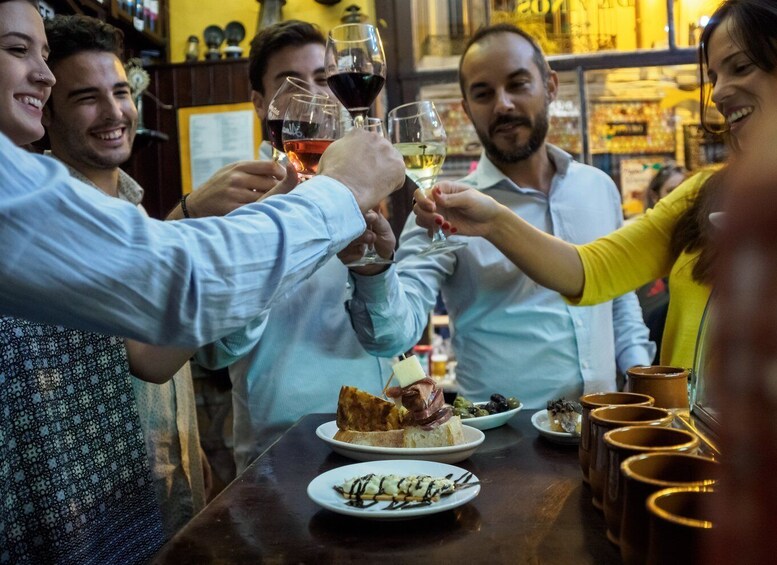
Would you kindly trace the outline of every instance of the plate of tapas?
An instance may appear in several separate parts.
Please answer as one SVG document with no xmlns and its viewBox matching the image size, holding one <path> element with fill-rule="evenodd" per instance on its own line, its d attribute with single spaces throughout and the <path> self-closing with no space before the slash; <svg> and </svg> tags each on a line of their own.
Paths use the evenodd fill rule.
<svg viewBox="0 0 777 565">
<path fill-rule="evenodd" d="M 453 401 L 454 414 L 459 415 L 462 419 L 463 424 L 476 428 L 483 431 L 499 427 L 505 424 L 517 413 L 522 409 L 523 405 L 519 400 L 513 397 L 507 398 L 500 394 L 493 394 L 489 400 L 481 401 L 471 401 L 459 395 Z"/>
<path fill-rule="evenodd" d="M 550 418 L 547 410 L 540 410 L 532 415 L 531 422 L 540 435 L 550 441 L 555 443 L 569 445 L 575 445 L 579 443 L 580 437 L 580 432 L 566 432 L 561 430 L 555 426 L 551 427 Z"/>
<path fill-rule="evenodd" d="M 342 466 L 323 473 L 310 482 L 307 489 L 308 497 L 320 506 L 337 513 L 369 519 L 386 520 L 398 520 L 420 517 L 453 509 L 469 502 L 480 493 L 480 483 L 478 477 L 462 468 L 447 464 L 421 460 L 409 460 L 403 459 L 366 462 Z"/>
<path fill-rule="evenodd" d="M 316 435 L 330 446 L 332 450 L 341 455 L 359 461 L 373 461 L 391 459 L 421 460 L 444 463 L 457 463 L 470 457 L 484 440 L 485 436 L 482 431 L 466 425 L 460 425 L 462 443 L 437 447 L 406 447 L 378 445 L 367 445 L 334 439 L 339 430 L 337 422 L 333 420 L 320 425 L 316 431 Z M 405 445 L 395 442 L 387 433 L 381 440 L 391 441 L 397 445 Z"/>
</svg>

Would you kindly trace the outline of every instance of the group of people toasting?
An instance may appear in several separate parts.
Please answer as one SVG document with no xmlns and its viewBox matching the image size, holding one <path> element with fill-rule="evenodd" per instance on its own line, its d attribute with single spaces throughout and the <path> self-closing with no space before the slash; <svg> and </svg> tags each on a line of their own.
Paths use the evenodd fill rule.
<svg viewBox="0 0 777 565">
<path fill-rule="evenodd" d="M 275 127 L 276 151 L 296 152 L 289 164 L 272 157 L 270 143 L 263 142 L 261 160 L 231 164 L 183 199 L 164 222 L 148 218 L 139 206 L 143 190 L 118 167 L 129 158 L 137 120 L 121 58 L 120 33 L 106 24 L 80 15 L 43 23 L 33 0 L 0 0 L 0 303 L 0 490 L 0 562 L 126 563 L 147 561 L 168 537 L 203 506 L 208 470 L 182 424 L 193 400 L 179 372 L 191 356 L 208 368 L 228 367 L 233 386 L 235 458 L 240 472 L 302 414 L 333 411 L 342 383 L 379 394 L 390 375 L 390 360 L 418 343 L 440 293 L 451 317 L 459 386 L 466 397 L 485 398 L 496 390 L 518 396 L 527 408 L 541 408 L 550 399 L 616 388 L 616 371 L 653 362 L 654 351 L 633 288 L 668 275 L 671 299 L 660 357 L 662 363 L 690 367 L 701 315 L 710 294 L 716 235 L 708 216 L 719 209 L 725 187 L 720 175 L 707 171 L 694 175 L 643 216 L 623 227 L 619 191 L 609 176 L 546 142 L 549 104 L 557 97 L 558 80 L 534 38 L 519 27 L 500 23 L 475 32 L 458 65 L 463 104 L 484 148 L 475 170 L 459 182 L 424 183 L 440 171 L 445 130 L 431 104 L 422 101 L 393 114 L 388 139 L 365 125 L 369 107 L 384 83 L 385 65 L 376 28 L 362 24 L 334 31 L 328 41 L 312 24 L 287 20 L 264 29 L 252 40 L 249 67 L 253 103 L 261 120 L 289 118 L 290 101 L 298 105 L 297 126 L 314 115 L 341 118 L 335 97 L 353 114 L 353 124 L 308 156 L 296 136 L 304 127 Z M 700 38 L 701 79 L 710 83 L 712 101 L 725 119 L 735 153 L 747 150 L 777 86 L 777 7 L 768 0 L 725 0 Z M 398 242 L 377 204 L 403 184 L 406 172 L 422 185 Z M 48 128 L 52 155 L 36 155 L 21 148 L 41 138 Z M 137 378 L 170 387 L 166 395 L 133 384 Z M 291 81 L 300 89 L 286 101 L 277 95 Z M 370 246 L 383 261 L 362 259 Z M 310 179 L 298 183 L 299 166 Z"/>
</svg>

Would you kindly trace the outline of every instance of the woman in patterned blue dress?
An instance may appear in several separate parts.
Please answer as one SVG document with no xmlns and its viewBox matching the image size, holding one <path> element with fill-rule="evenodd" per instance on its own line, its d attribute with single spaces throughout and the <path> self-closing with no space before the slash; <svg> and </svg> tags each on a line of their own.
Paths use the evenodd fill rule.
<svg viewBox="0 0 777 565">
<path fill-rule="evenodd" d="M 161 519 L 147 461 L 144 440 L 130 382 L 130 369 L 123 339 L 47 325 L 10 317 L 0 317 L 0 564 L 17 563 L 145 563 L 164 543 Z M 42 137 L 41 112 L 55 81 L 45 62 L 48 52 L 43 23 L 34 0 L 0 0 L 0 131 L 21 147 Z"/>
</svg>

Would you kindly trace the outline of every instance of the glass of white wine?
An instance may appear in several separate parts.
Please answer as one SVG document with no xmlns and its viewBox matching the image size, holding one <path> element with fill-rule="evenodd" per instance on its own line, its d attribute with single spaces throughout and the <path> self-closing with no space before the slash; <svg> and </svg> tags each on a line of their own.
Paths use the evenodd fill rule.
<svg viewBox="0 0 777 565">
<path fill-rule="evenodd" d="M 424 100 L 403 105 L 391 110 L 388 115 L 388 123 L 389 139 L 397 150 L 402 154 L 408 176 L 422 189 L 426 191 L 430 190 L 434 184 L 445 160 L 447 144 L 447 137 L 441 120 L 432 101 Z M 449 252 L 467 246 L 466 242 L 447 238 L 440 227 L 435 232 L 430 246 L 418 253 L 423 256 Z"/>
</svg>

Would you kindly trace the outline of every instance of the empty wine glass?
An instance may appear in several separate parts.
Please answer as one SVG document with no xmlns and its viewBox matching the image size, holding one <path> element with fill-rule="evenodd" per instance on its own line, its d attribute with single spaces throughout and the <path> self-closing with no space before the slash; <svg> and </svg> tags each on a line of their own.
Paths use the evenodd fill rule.
<svg viewBox="0 0 777 565">
<path fill-rule="evenodd" d="M 353 116 L 356 127 L 362 127 L 370 107 L 385 83 L 385 57 L 381 40 L 377 28 L 368 24 L 345 24 L 333 28 L 328 35 L 325 56 L 325 67 L 329 88 Z"/>
<path fill-rule="evenodd" d="M 272 146 L 272 151 L 273 161 L 278 161 L 284 151 L 282 135 L 284 116 L 289 103 L 294 95 L 316 95 L 327 96 L 322 92 L 318 92 L 314 85 L 296 77 L 287 76 L 272 98 L 268 106 L 266 119 L 266 123 L 268 131 L 269 140 Z"/>
<path fill-rule="evenodd" d="M 420 101 L 399 106 L 388 113 L 388 125 L 389 139 L 397 150 L 402 154 L 407 174 L 422 190 L 427 191 L 432 188 L 441 169 L 446 155 L 447 137 L 441 120 L 432 101 Z M 424 256 L 447 252 L 468 246 L 466 242 L 447 238 L 440 227 L 435 231 L 431 244 L 418 254 Z"/>
<path fill-rule="evenodd" d="M 391 264 L 395 262 L 394 260 L 381 257 L 377 252 L 373 244 L 369 244 L 363 256 L 357 260 L 346 264 L 346 266 L 351 267 L 380 264 Z M 367 118 L 362 127 L 366 130 L 382 137 L 385 137 L 385 129 L 382 121 L 378 118 Z"/>
<path fill-rule="evenodd" d="M 337 102 L 324 95 L 294 95 L 288 105 L 284 116 L 282 132 L 283 149 L 301 179 L 306 180 L 315 175 L 321 156 L 325 150 L 333 141 L 339 137 L 342 127 L 340 107 Z"/>
</svg>

